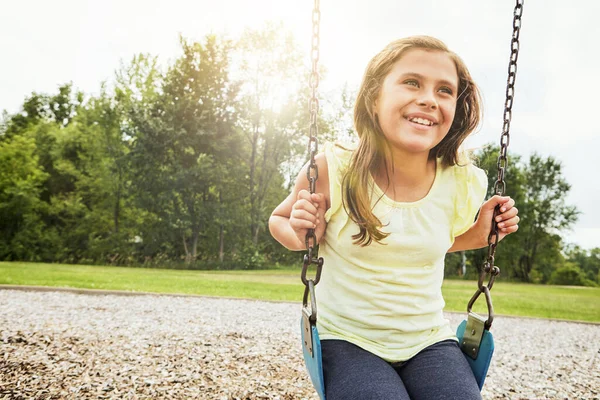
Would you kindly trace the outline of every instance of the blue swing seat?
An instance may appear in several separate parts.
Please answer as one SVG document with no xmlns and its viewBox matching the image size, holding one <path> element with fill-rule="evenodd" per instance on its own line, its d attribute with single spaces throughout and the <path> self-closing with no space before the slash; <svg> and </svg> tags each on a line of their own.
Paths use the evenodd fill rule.
<svg viewBox="0 0 600 400">
<path fill-rule="evenodd" d="M 301 328 L 303 355 L 310 378 L 315 389 L 321 400 L 325 400 L 325 392 L 323 372 L 321 346 L 317 328 L 313 325 L 311 326 L 313 354 L 312 355 L 305 345 L 305 341 L 311 339 L 305 337 L 305 319 L 301 317 Z M 484 330 L 482 339 L 476 359 L 471 358 L 468 354 L 464 354 L 472 370 L 480 390 L 482 389 L 489 367 L 494 350 L 494 343 L 493 336 L 489 330 Z M 459 343 L 463 341 L 467 321 L 465 320 L 458 326 L 456 335 L 459 340 Z"/>
<path fill-rule="evenodd" d="M 306 330 L 305 327 L 305 319 L 301 317 L 301 329 L 303 353 L 305 364 L 314 387 L 321 400 L 325 400 L 325 392 L 323 372 L 321 346 L 317 326 L 311 325 L 313 354 L 312 355 L 305 344 L 307 340 L 311 340 L 311 338 L 306 338 L 305 335 Z"/>
<path fill-rule="evenodd" d="M 478 354 L 475 360 L 468 355 L 464 354 L 472 370 L 480 390 L 483 388 L 484 383 L 494 350 L 494 343 L 493 336 L 489 330 L 484 330 L 481 341 Z M 459 343 L 462 343 L 465 332 L 467 321 L 463 320 L 457 329 L 456 335 L 459 340 Z"/>
</svg>

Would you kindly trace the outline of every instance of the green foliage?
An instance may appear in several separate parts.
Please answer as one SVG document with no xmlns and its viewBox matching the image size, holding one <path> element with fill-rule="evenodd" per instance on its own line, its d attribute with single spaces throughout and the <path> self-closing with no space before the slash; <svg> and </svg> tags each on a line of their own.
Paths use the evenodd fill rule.
<svg viewBox="0 0 600 400">
<path fill-rule="evenodd" d="M 563 176 L 561 163 L 552 157 L 544 158 L 534 152 L 524 163 L 519 156 L 512 156 L 505 173 L 506 187 L 505 195 L 509 195 L 515 200 L 520 219 L 518 233 L 509 236 L 498 245 L 496 264 L 501 267 L 503 275 L 511 279 L 528 282 L 537 281 L 545 283 L 550 280 L 552 272 L 565 263 L 562 251 L 563 244 L 559 233 L 568 229 L 575 223 L 579 214 L 576 207 L 564 203 L 570 187 Z M 488 198 L 495 194 L 494 186 L 497 178 L 497 160 L 500 149 L 496 146 L 488 146 L 476 155 L 480 166 L 488 173 Z M 487 248 L 468 254 L 473 265 L 482 266 L 487 257 Z"/>
<path fill-rule="evenodd" d="M 308 87 L 303 75 L 301 57 L 297 45 L 290 34 L 285 32 L 282 25 L 268 24 L 264 29 L 256 30 L 246 29 L 236 46 L 235 57 L 238 62 L 237 68 L 233 71 L 240 81 L 240 90 L 237 106 L 239 118 L 236 124 L 242 135 L 244 149 L 242 161 L 246 171 L 245 188 L 248 194 L 247 210 L 249 217 L 248 239 L 256 246 L 267 227 L 266 223 L 272 209 L 285 197 L 277 180 L 281 164 L 304 154 L 306 141 L 301 128 L 309 124 L 306 120 L 305 103 L 300 103 L 301 89 Z"/>
<path fill-rule="evenodd" d="M 586 280 L 600 284 L 600 248 L 595 248 L 588 251 L 580 248 L 579 246 L 569 246 L 566 250 L 566 256 L 568 261 L 578 266 L 584 275 Z"/>
<path fill-rule="evenodd" d="M 73 120 L 80 110 L 83 104 L 84 96 L 82 92 L 73 92 L 72 83 L 67 83 L 59 87 L 57 94 L 50 96 L 36 93 L 32 93 L 24 102 L 21 113 L 11 116 L 4 127 L 5 132 L 5 136 L 9 138 L 24 131 L 29 127 L 43 121 L 46 122 L 52 122 L 58 126 L 65 127 Z"/>
<path fill-rule="evenodd" d="M 461 251 L 462 252 L 447 253 L 445 257 L 445 266 L 444 277 L 454 278 L 457 277 L 463 279 L 478 279 L 479 275 L 477 266 L 473 265 L 472 262 L 471 257 L 468 257 L 469 252 Z"/>
<path fill-rule="evenodd" d="M 138 196 L 140 206 L 157 215 L 155 222 L 171 233 L 170 242 L 174 240 L 184 245 L 169 248 L 174 257 L 184 256 L 189 263 L 199 257 L 207 257 L 214 236 L 213 217 L 217 215 L 223 216 L 223 202 L 230 200 L 228 207 L 235 199 L 222 195 L 224 191 L 236 193 L 231 187 L 235 180 L 230 178 L 228 174 L 237 172 L 238 145 L 240 141 L 234 128 L 235 116 L 233 103 L 237 88 L 229 82 L 228 75 L 230 44 L 210 35 L 204 44 L 187 42 L 181 38 L 183 54 L 167 72 L 160 83 L 160 91 L 149 104 L 151 112 L 142 114 L 131 111 L 131 122 L 132 150 L 130 159 L 134 190 Z M 155 254 L 157 249 L 145 249 Z M 144 233 L 140 237 L 147 243 Z"/>
<path fill-rule="evenodd" d="M 15 136 L 0 143 L 0 238 L 0 259 L 15 260 L 27 258 L 39 250 L 41 243 L 31 233 L 37 231 L 37 226 L 40 221 L 39 212 L 44 207 L 40 198 L 43 184 L 48 175 L 38 166 L 38 158 L 35 152 L 35 139 L 24 136 Z"/>
<path fill-rule="evenodd" d="M 554 271 L 551 276 L 550 283 L 558 285 L 566 285 L 585 286 L 587 280 L 585 275 L 577 265 L 571 263 L 567 263 Z"/>
</svg>

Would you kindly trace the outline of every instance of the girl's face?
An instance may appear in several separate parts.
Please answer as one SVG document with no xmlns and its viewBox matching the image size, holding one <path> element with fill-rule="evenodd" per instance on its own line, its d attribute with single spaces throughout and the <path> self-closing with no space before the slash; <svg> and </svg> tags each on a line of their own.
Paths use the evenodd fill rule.
<svg viewBox="0 0 600 400">
<path fill-rule="evenodd" d="M 419 49 L 411 49 L 406 52 L 394 65 L 384 80 L 375 104 L 375 111 L 381 128 L 388 142 L 394 150 L 406 155 L 418 153 L 429 154 L 429 150 L 439 144 L 449 131 L 455 115 L 458 85 L 458 76 L 454 61 L 444 52 Z"/>
</svg>

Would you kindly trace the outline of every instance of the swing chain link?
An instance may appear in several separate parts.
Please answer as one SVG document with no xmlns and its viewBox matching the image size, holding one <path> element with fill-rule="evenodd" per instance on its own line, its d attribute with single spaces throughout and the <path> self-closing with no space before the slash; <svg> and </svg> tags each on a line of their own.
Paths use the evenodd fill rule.
<svg viewBox="0 0 600 400">
<path fill-rule="evenodd" d="M 498 170 L 498 178 L 494 188 L 496 195 L 504 196 L 506 186 L 504 179 L 505 171 L 508 165 L 507 151 L 510 141 L 510 135 L 509 133 L 512 116 L 512 109 L 515 91 L 514 86 L 516 81 L 517 65 L 520 44 L 519 40 L 521 25 L 521 20 L 524 0 L 517 0 L 514 11 L 513 28 L 513 32 L 511 42 L 511 52 L 508 70 L 508 75 L 502 133 L 500 143 L 501 146 L 497 164 Z"/>
<path fill-rule="evenodd" d="M 311 90 L 311 97 L 309 100 L 309 110 L 310 114 L 308 150 L 310 159 L 307 171 L 307 177 L 309 184 L 309 190 L 311 194 L 316 193 L 316 184 L 318 177 L 318 167 L 315 160 L 315 157 L 318 151 L 318 127 L 317 123 L 319 108 L 319 101 L 317 97 L 317 90 L 319 83 L 318 63 L 319 59 L 320 29 L 320 19 L 321 17 L 319 0 L 314 0 L 314 7 L 312 13 L 312 47 L 311 52 L 312 70 L 309 81 L 309 85 Z M 301 280 L 305 286 L 304 307 L 307 306 L 306 302 L 310 291 L 311 307 L 311 321 L 316 321 L 316 308 L 314 292 L 314 286 L 319 282 L 322 268 L 324 262 L 322 257 L 315 259 L 314 248 L 317 244 L 317 239 L 314 229 L 309 229 L 305 238 L 305 242 L 307 253 L 304 257 L 303 267 L 301 275 Z M 307 272 L 309 264 L 315 264 L 317 268 L 315 279 L 306 279 Z"/>
<path fill-rule="evenodd" d="M 317 90 L 319 83 L 318 63 L 319 59 L 320 29 L 320 15 L 319 0 L 315 0 L 312 16 L 312 48 L 311 52 L 312 70 L 309 81 L 309 85 L 311 89 L 311 97 L 309 101 L 309 110 L 310 114 L 308 150 L 310 158 L 310 162 L 307 171 L 307 176 L 309 183 L 310 194 L 315 193 L 316 189 L 316 182 L 318 178 L 318 168 L 315 161 L 315 157 L 318 151 L 318 144 L 317 140 L 318 132 L 318 127 L 317 123 L 319 108 L 319 101 L 317 97 Z"/>
<path fill-rule="evenodd" d="M 514 87 L 516 79 L 517 65 L 519 50 L 519 40 L 521 25 L 521 20 L 524 0 L 516 0 L 513 23 L 513 32 L 511 42 L 511 52 L 508 70 L 508 75 L 504 113 L 504 120 L 502 133 L 500 143 L 500 154 L 497 161 L 498 173 L 498 177 L 494 188 L 496 195 L 503 196 L 506 188 L 505 174 L 508 163 L 507 152 L 510 141 L 510 126 L 512 115 L 512 109 L 515 91 Z M 493 278 L 499 274 L 499 269 L 494 266 L 496 248 L 498 243 L 499 235 L 496 218 L 499 213 L 499 206 L 497 206 L 492 217 L 492 227 L 488 239 L 488 256 L 482 272 L 487 273 L 491 273 Z M 480 283 L 479 288 L 483 287 Z"/>
<path fill-rule="evenodd" d="M 505 106 L 504 104 L 503 126 L 500 144 L 500 154 L 497 161 L 498 177 L 494 187 L 495 195 L 504 196 L 506 187 L 505 174 L 508 164 L 507 152 L 510 141 L 510 125 L 512 117 L 512 109 L 515 91 L 514 87 L 516 80 L 517 66 L 520 44 L 519 40 L 524 0 L 516 0 L 514 11 L 512 40 L 510 45 L 511 51 L 508 72 Z M 469 303 L 468 310 L 470 312 L 473 303 L 481 293 L 485 294 L 488 305 L 489 317 L 485 324 L 487 330 L 490 328 L 494 317 L 491 302 L 490 292 L 496 278 L 500 273 L 500 269 L 495 265 L 495 255 L 499 237 L 498 228 L 496 218 L 500 213 L 500 206 L 496 206 L 492 218 L 492 224 L 490 232 L 488 236 L 488 254 L 480 273 L 478 284 L 478 289 Z M 490 276 L 488 283 L 484 286 L 485 277 L 489 274 Z"/>
</svg>

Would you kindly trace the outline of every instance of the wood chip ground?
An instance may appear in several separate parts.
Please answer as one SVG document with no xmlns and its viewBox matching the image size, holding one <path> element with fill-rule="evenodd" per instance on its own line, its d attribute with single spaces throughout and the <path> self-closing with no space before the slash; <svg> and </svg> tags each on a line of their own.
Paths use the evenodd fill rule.
<svg viewBox="0 0 600 400">
<path fill-rule="evenodd" d="M 300 304 L 192 297 L 100 295 L 12 290 L 0 290 L 0 399 L 278 399 L 282 400 L 317 399 L 304 368 L 299 342 Z M 484 399 L 598 399 L 600 395 L 600 325 L 570 323 L 544 320 L 497 317 L 493 329 L 496 351 L 482 395 Z M 463 316 L 458 314 L 446 314 L 452 325 L 457 326 Z"/>
</svg>

